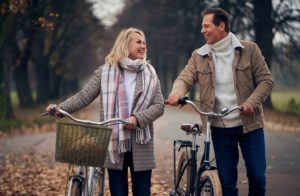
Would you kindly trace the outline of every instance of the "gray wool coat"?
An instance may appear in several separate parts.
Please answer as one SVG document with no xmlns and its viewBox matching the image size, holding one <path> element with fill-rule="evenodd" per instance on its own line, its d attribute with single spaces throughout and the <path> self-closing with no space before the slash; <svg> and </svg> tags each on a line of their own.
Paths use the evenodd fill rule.
<svg viewBox="0 0 300 196">
<path fill-rule="evenodd" d="M 136 142 L 136 134 L 134 130 L 131 135 L 132 144 L 133 166 L 135 171 L 141 171 L 148 170 L 152 169 L 156 167 L 154 156 L 154 141 L 153 122 L 158 118 L 163 115 L 164 111 L 164 100 L 161 92 L 160 81 L 158 80 L 154 96 L 153 97 L 151 105 L 147 109 L 141 110 L 131 114 L 137 118 L 139 126 L 142 128 L 148 124 L 150 128 L 151 141 L 146 144 L 140 144 Z M 58 106 L 69 113 L 73 113 L 79 110 L 88 105 L 92 102 L 99 96 L 100 102 L 99 108 L 100 114 L 100 121 L 103 121 L 103 106 L 102 101 L 101 82 L 101 78 L 102 66 L 100 66 L 95 72 L 90 80 L 81 91 L 64 101 Z M 134 96 L 133 109 L 137 103 L 138 99 L 141 95 L 142 91 L 142 76 L 141 72 L 138 72 Z M 123 165 L 123 156 L 121 156 L 121 160 L 120 164 L 112 164 L 109 157 L 109 153 L 107 153 L 106 158 L 104 165 L 107 168 L 121 170 Z"/>
</svg>

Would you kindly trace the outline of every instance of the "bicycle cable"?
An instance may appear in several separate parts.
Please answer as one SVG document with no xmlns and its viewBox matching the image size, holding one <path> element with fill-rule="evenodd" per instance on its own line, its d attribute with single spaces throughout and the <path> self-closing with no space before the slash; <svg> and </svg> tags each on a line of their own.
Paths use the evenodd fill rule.
<svg viewBox="0 0 300 196">
<path fill-rule="evenodd" d="M 218 113 L 214 108 L 207 104 L 199 100 L 194 100 L 196 99 L 190 101 L 197 102 L 200 104 L 203 104 L 204 105 L 210 109 L 215 113 Z M 223 119 L 219 116 L 217 116 L 221 122 L 223 126 L 224 129 L 225 127 L 225 125 Z"/>
<path fill-rule="evenodd" d="M 199 103 L 197 104 L 202 104 L 206 106 L 214 112 L 217 113 L 217 112 L 214 108 L 207 104 L 199 100 L 194 99 L 194 100 L 189 99 L 191 100 L 191 101 Z M 221 122 L 223 126 L 223 128 L 225 128 L 225 124 L 223 120 L 220 116 L 217 116 L 218 118 Z M 215 155 L 213 159 L 209 161 L 211 163 L 216 160 Z"/>
</svg>

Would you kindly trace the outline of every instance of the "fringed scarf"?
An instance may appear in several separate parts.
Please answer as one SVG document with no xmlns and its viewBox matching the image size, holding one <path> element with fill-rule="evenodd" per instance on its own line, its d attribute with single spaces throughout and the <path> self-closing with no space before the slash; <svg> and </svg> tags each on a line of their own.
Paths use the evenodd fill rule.
<svg viewBox="0 0 300 196">
<path fill-rule="evenodd" d="M 119 66 L 114 66 L 105 64 L 103 67 L 101 77 L 101 88 L 102 92 L 104 116 L 104 121 L 113 118 L 119 118 L 126 119 L 130 116 L 128 108 L 127 100 L 124 83 L 124 74 L 122 68 L 130 71 L 141 72 L 142 76 L 142 84 L 143 90 L 133 111 L 133 112 L 145 109 L 151 104 L 152 99 L 155 92 L 157 81 L 157 76 L 155 71 L 153 67 L 145 61 L 139 59 L 133 60 L 126 58 L 121 60 Z M 113 129 L 108 149 L 112 163 L 116 164 L 120 163 L 120 154 L 131 150 L 131 129 L 123 129 L 123 124 L 112 125 Z M 150 141 L 151 137 L 148 124 L 145 128 L 136 128 L 136 142 L 141 144 L 145 144 Z"/>
</svg>

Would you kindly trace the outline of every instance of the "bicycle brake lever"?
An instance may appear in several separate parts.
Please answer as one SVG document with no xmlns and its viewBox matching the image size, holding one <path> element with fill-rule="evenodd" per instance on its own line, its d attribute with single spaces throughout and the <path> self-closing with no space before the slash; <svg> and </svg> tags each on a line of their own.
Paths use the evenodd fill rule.
<svg viewBox="0 0 300 196">
<path fill-rule="evenodd" d="M 49 115 L 49 112 L 45 112 L 41 114 L 38 116 L 41 117 Z"/>
<path fill-rule="evenodd" d="M 182 106 L 187 104 L 187 102 L 186 102 L 188 99 L 188 97 L 184 96 L 186 97 L 182 97 L 178 100 L 178 104 L 180 104 Z"/>
<path fill-rule="evenodd" d="M 220 112 L 222 114 L 226 114 L 229 110 L 226 106 L 225 108 L 222 108 Z"/>
<path fill-rule="evenodd" d="M 57 110 L 56 106 L 54 106 L 50 108 L 50 110 L 43 113 L 38 116 L 41 117 L 49 115 L 51 116 L 55 115 L 55 114 Z"/>
</svg>

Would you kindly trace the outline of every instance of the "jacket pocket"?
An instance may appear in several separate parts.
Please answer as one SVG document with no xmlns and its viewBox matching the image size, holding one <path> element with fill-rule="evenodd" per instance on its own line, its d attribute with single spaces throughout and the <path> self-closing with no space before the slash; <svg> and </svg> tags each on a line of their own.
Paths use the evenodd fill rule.
<svg viewBox="0 0 300 196">
<path fill-rule="evenodd" d="M 237 70 L 242 71 L 248 69 L 250 69 L 250 64 L 248 63 L 244 64 L 238 64 L 236 68 Z"/>
<path fill-rule="evenodd" d="M 196 72 L 197 70 L 198 81 L 200 85 L 208 85 L 212 86 L 213 85 L 212 76 L 212 72 L 209 66 L 200 66 L 202 67 L 197 67 L 197 68 Z"/>
<path fill-rule="evenodd" d="M 252 81 L 252 72 L 250 64 L 239 64 L 236 68 L 237 79 L 238 79 L 237 81 L 247 82 Z"/>
<path fill-rule="evenodd" d="M 248 62 L 247 64 L 239 64 L 236 68 L 236 84 L 238 88 L 241 100 L 241 102 L 245 101 L 248 97 L 249 96 L 250 96 L 254 89 L 254 82 L 252 74 L 251 66 Z"/>
</svg>

